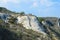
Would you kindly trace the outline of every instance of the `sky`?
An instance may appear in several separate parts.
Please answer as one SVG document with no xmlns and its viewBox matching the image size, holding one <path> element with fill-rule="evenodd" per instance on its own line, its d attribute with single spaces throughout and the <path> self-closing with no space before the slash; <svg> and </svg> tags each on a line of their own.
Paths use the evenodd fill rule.
<svg viewBox="0 0 60 40">
<path fill-rule="evenodd" d="M 27 14 L 31 13 L 31 14 L 42 17 L 60 17 L 60 0 L 0 0 L 0 7 L 4 7 L 12 11 L 21 12 L 25 12 Z"/>
</svg>

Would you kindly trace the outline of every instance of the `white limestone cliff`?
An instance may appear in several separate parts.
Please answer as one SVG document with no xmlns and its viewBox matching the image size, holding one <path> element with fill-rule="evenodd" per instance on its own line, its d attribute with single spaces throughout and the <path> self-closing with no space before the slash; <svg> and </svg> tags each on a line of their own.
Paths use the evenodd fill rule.
<svg viewBox="0 0 60 40">
<path fill-rule="evenodd" d="M 17 19 L 18 19 L 17 23 L 22 23 L 25 28 L 27 29 L 31 29 L 35 31 L 37 31 L 43 33 L 44 33 L 43 29 L 44 30 L 41 25 L 40 27 L 39 24 L 39 23 L 36 16 L 32 16 L 26 15 L 24 16 L 18 16 Z"/>
<path fill-rule="evenodd" d="M 44 28 L 42 28 L 42 25 L 40 25 L 36 16 L 31 15 L 27 15 L 21 16 L 22 15 L 19 16 L 18 14 L 17 21 L 18 25 L 19 23 L 23 24 L 23 28 L 24 27 L 27 29 L 31 29 L 38 32 L 43 33 L 44 33 Z M 8 14 L 6 14 L 2 13 L 4 14 L 0 13 L 1 15 L 0 14 L 1 19 L 3 19 L 6 23 L 10 23 L 8 22 L 10 17 Z M 13 17 L 15 17 L 14 15 Z"/>
</svg>

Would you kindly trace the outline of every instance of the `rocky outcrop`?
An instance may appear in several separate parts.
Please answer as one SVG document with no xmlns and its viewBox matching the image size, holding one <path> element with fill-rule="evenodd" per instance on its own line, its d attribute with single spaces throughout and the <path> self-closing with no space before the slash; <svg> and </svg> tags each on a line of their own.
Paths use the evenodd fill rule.
<svg viewBox="0 0 60 40">
<path fill-rule="evenodd" d="M 0 30 L 0 35 L 1 37 L 0 38 L 4 40 L 4 39 L 7 40 L 7 38 L 9 38 L 9 40 L 10 40 L 9 36 L 13 38 L 12 40 L 14 40 L 15 39 L 15 36 L 18 36 L 16 37 L 17 39 L 16 40 L 59 40 L 60 39 L 60 24 L 59 23 L 60 21 L 58 18 L 55 18 L 55 17 L 46 17 L 46 18 L 40 18 L 30 14 L 30 15 L 24 14 L 24 12 L 22 12 L 22 14 L 18 14 L 14 12 L 12 12 L 6 9 L 3 9 L 2 11 L 0 7 L 0 28 L 1 28 Z M 10 33 L 10 31 L 14 32 L 14 34 L 16 33 L 17 35 L 14 35 L 12 34 L 13 36 L 10 36 L 11 33 Z M 6 30 L 5 29 L 8 29 L 9 33 L 8 32 L 6 32 Z M 5 28 L 3 30 L 1 30 L 2 28 Z M 5 39 L 5 36 L 6 36 L 6 39 Z M 7 35 L 5 33 L 7 33 Z M 59 27 L 58 24 L 59 24 Z M 5 30 L 5 31 L 4 30 Z M 1 34 L 2 34 L 2 35 Z M 3 35 L 4 34 L 4 35 Z M 5 35 L 5 36 L 4 35 Z M 4 36 L 4 37 L 3 36 Z M 13 37 L 14 37 L 14 38 Z M 3 39 L 4 38 L 4 39 Z"/>
<path fill-rule="evenodd" d="M 42 33 L 44 33 L 44 27 L 43 29 L 42 25 L 40 25 L 36 16 L 30 15 L 26 15 L 22 16 L 24 15 L 13 16 L 13 14 L 0 13 L 1 15 L 0 16 L 3 21 L 7 23 L 10 23 L 8 22 L 15 19 L 12 18 L 16 18 L 16 21 L 13 21 L 18 24 L 23 24 L 23 27 L 27 28 L 25 29 L 29 29 Z"/>
<path fill-rule="evenodd" d="M 43 32 L 44 28 L 43 29 L 42 25 L 40 25 L 38 21 L 36 16 L 32 16 L 27 15 L 23 16 L 18 16 L 17 19 L 18 20 L 17 23 L 19 23 L 23 24 L 23 26 L 27 29 L 31 29 L 38 32 L 42 32 L 43 34 L 44 30 Z"/>
</svg>

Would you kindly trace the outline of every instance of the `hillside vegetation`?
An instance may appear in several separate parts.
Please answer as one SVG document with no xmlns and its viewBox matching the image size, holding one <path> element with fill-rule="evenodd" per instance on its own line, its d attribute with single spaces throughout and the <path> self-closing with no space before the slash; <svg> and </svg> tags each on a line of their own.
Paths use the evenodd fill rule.
<svg viewBox="0 0 60 40">
<path fill-rule="evenodd" d="M 2 18 L 0 18 L 0 40 L 60 40 L 60 27 L 58 26 L 58 24 L 57 24 L 59 21 L 57 21 L 58 20 L 58 18 L 54 18 L 54 17 L 51 18 L 52 17 L 44 18 L 44 17 L 37 17 L 37 19 L 38 20 L 40 25 L 42 25 L 43 28 L 44 28 L 44 33 L 46 33 L 46 34 L 44 34 L 40 32 L 38 32 L 31 29 L 26 29 L 23 25 L 23 24 L 18 24 L 16 23 L 17 20 L 16 17 L 19 15 L 20 16 L 21 15 L 21 16 L 27 15 L 24 12 L 21 12 L 21 13 L 12 12 L 13 11 L 7 10 L 6 8 L 0 7 L 0 12 L 2 14 L 2 13 L 9 14 L 10 16 L 9 16 L 10 17 L 8 23 L 5 22 L 5 20 L 2 19 Z M 45 24 L 42 23 L 43 20 L 45 22 Z M 11 15 L 14 15 L 14 16 L 11 16 Z M 10 14 L 12 14 L 10 15 Z M 30 15 L 31 16 L 31 14 Z M 33 16 L 33 15 L 32 15 Z M 5 17 L 4 17 L 5 18 Z"/>
</svg>

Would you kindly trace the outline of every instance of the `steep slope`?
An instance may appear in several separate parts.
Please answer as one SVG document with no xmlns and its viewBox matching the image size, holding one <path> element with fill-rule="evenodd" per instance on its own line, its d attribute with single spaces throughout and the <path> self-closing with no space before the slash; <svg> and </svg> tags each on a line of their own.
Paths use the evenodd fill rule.
<svg viewBox="0 0 60 40">
<path fill-rule="evenodd" d="M 23 26 L 27 29 L 31 29 L 38 32 L 44 33 L 44 29 L 43 29 L 42 25 L 40 25 L 38 21 L 36 16 L 30 15 L 24 14 L 26 15 L 21 14 L 23 15 L 19 14 L 19 15 L 15 13 L 14 15 L 13 12 L 10 11 L 5 8 L 0 7 L 1 10 L 0 11 L 1 16 L 0 14 L 1 19 L 7 23 L 10 21 L 12 20 L 10 19 L 16 18 L 16 21 L 14 21 L 18 24 L 23 24 Z M 17 15 L 17 16 L 16 17 L 16 15 Z"/>
<path fill-rule="evenodd" d="M 39 20 L 41 22 L 44 28 L 46 33 L 48 34 L 51 39 L 52 40 L 59 40 L 60 38 L 60 27 L 58 26 L 59 20 L 58 22 L 59 19 L 55 17 L 50 17 L 42 18 L 44 17 L 40 18 L 42 17 L 38 18 Z M 44 19 L 42 20 L 39 19 Z"/>
<path fill-rule="evenodd" d="M 58 18 L 42 18 L 42 19 L 41 18 L 37 18 L 36 16 L 33 15 L 24 14 L 23 11 L 22 14 L 18 14 L 10 11 L 8 12 L 8 11 L 6 11 L 7 9 L 6 8 L 2 8 L 2 9 L 0 8 L 0 29 L 3 29 L 3 30 L 0 30 L 0 33 L 5 34 L 2 36 L 0 35 L 0 38 L 4 40 L 8 40 L 9 39 L 9 40 L 59 40 L 60 39 L 60 27 L 58 27 Z M 8 32 L 4 32 L 4 30 L 6 30 L 7 29 Z M 6 36 L 6 38 L 4 37 L 3 36 L 5 35 Z M 12 39 L 10 39 L 9 37 L 12 37 Z M 6 35 L 5 33 L 7 33 Z M 10 33 L 13 32 L 13 33 Z M 10 36 L 8 37 L 8 36 Z M 3 9 L 3 10 L 2 9 Z M 1 11 L 2 10 L 2 11 Z M 42 22 L 43 21 L 43 22 Z M 9 35 L 8 35 L 9 34 Z M 12 35 L 11 34 L 12 34 Z M 11 35 L 11 36 L 10 35 Z M 3 38 L 4 38 L 4 39 Z"/>
<path fill-rule="evenodd" d="M 27 15 L 23 16 L 19 16 L 17 17 L 18 23 L 24 24 L 22 25 L 27 29 L 31 29 L 38 32 L 44 33 L 44 27 L 43 29 L 42 25 L 40 25 L 38 21 L 36 16 L 32 16 L 31 14 L 31 16 Z"/>
</svg>

